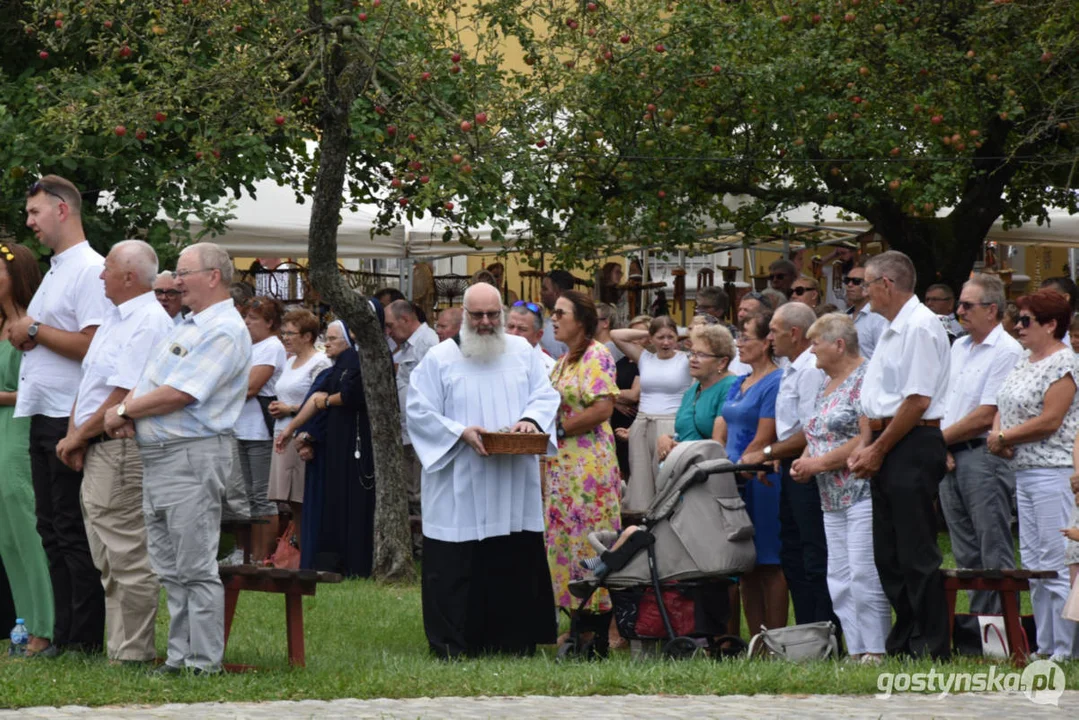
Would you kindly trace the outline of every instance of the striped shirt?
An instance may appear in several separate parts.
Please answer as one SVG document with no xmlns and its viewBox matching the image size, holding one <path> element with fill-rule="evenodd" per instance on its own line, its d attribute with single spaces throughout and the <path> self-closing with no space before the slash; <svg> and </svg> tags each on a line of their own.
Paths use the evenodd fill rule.
<svg viewBox="0 0 1079 720">
<path fill-rule="evenodd" d="M 225 434 L 231 434 L 245 402 L 251 365 L 252 347 L 249 331 L 229 298 L 217 303 L 196 314 L 189 315 L 155 348 L 135 389 L 134 397 L 140 397 L 161 386 L 166 385 L 192 396 L 195 401 L 169 414 L 143 418 L 136 421 L 136 438 L 140 445 L 186 438 L 205 438 Z"/>
</svg>

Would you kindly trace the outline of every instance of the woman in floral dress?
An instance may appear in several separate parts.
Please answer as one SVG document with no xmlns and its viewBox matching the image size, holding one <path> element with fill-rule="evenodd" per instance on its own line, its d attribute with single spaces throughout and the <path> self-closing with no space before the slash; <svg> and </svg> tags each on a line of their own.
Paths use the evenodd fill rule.
<svg viewBox="0 0 1079 720">
<path fill-rule="evenodd" d="M 840 621 L 850 657 L 868 664 L 882 662 L 885 652 L 885 643 L 891 624 L 891 608 L 881 584 L 874 560 L 872 529 L 872 506 L 869 481 L 854 475 L 847 467 L 847 460 L 859 443 L 862 386 L 866 365 L 860 354 L 857 331 L 850 317 L 842 313 L 830 313 L 819 318 L 807 333 L 818 366 L 830 379 L 818 392 L 814 415 L 805 428 L 807 446 L 802 456 L 793 463 L 790 476 L 797 482 L 806 482 L 816 476 L 820 495 L 828 554 L 827 582 L 835 613 Z"/>
<path fill-rule="evenodd" d="M 587 541 L 588 533 L 599 530 L 620 530 L 620 478 L 613 434 L 609 421 L 618 391 L 615 379 L 615 361 L 605 346 L 592 339 L 598 322 L 595 306 L 591 298 L 577 291 L 567 291 L 558 299 L 552 315 L 556 339 L 567 344 L 569 350 L 552 369 L 551 381 L 562 397 L 558 423 L 558 455 L 546 460 L 547 512 L 546 542 L 556 604 L 567 609 L 577 606 L 568 589 L 569 583 L 588 574 L 579 561 L 595 556 Z M 612 609 L 608 593 L 601 589 L 594 594 L 586 610 L 595 613 L 607 613 Z"/>
</svg>

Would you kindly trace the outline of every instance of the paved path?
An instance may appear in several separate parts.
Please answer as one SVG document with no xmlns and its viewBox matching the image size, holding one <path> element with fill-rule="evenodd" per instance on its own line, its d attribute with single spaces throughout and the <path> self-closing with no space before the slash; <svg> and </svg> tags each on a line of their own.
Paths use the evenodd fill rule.
<svg viewBox="0 0 1079 720">
<path fill-rule="evenodd" d="M 1024 694 L 992 693 L 949 696 L 943 699 L 924 695 L 898 695 L 885 700 L 869 696 L 766 696 L 667 696 L 511 697 L 386 699 L 249 703 L 204 703 L 184 705 L 39 708 L 0 711 L 0 720 L 11 718 L 94 719 L 109 718 L 159 720 L 215 720 L 238 718 L 257 720 L 275 718 L 376 718 L 381 719 L 448 718 L 460 720 L 477 720 L 483 718 L 511 718 L 515 720 L 537 720 L 555 717 L 622 720 L 629 718 L 660 720 L 671 718 L 847 718 L 977 718 L 981 720 L 1075 717 L 1079 712 L 1079 691 L 1070 691 L 1059 698 L 1059 707 L 1033 704 Z"/>
</svg>

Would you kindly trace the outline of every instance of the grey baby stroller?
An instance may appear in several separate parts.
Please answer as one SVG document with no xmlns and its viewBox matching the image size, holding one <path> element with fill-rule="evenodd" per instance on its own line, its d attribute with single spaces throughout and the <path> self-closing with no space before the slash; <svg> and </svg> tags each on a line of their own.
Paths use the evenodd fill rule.
<svg viewBox="0 0 1079 720">
<path fill-rule="evenodd" d="M 656 480 L 656 493 L 641 523 L 635 531 L 626 531 L 620 544 L 619 533 L 608 531 L 591 532 L 587 538 L 600 557 L 593 576 L 570 583 L 570 591 L 582 601 L 571 617 L 569 638 L 559 650 L 559 658 L 605 656 L 607 627 L 588 626 L 590 618 L 580 612 L 600 586 L 609 589 L 620 634 L 626 639 L 664 640 L 663 651 L 669 657 L 692 656 L 707 639 L 724 636 L 729 615 L 728 588 L 736 577 L 755 568 L 754 529 L 738 490 L 737 472 L 772 469 L 768 466 L 731 464 L 721 444 L 708 440 L 679 444 L 665 461 Z M 582 644 L 582 632 L 594 631 L 596 640 Z"/>
</svg>

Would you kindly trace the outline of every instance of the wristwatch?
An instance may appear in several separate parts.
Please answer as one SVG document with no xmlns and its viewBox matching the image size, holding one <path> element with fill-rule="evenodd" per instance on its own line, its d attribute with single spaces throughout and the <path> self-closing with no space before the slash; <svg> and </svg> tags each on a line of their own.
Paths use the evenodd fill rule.
<svg viewBox="0 0 1079 720">
<path fill-rule="evenodd" d="M 116 406 L 117 415 L 122 418 L 126 420 L 132 419 L 126 415 L 126 402 L 122 402 Z"/>
<path fill-rule="evenodd" d="M 557 439 L 563 439 L 566 434 L 563 425 L 559 421 L 556 430 L 556 435 Z"/>
<path fill-rule="evenodd" d="M 27 334 L 30 339 L 35 339 L 39 331 L 41 324 L 39 321 L 35 321 L 29 326 L 27 330 Z"/>
<path fill-rule="evenodd" d="M 768 445 L 763 449 L 763 453 L 766 459 L 769 460 L 772 458 L 772 446 Z"/>
</svg>

